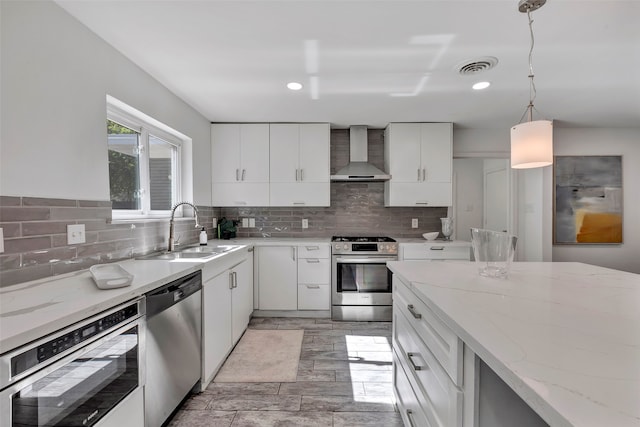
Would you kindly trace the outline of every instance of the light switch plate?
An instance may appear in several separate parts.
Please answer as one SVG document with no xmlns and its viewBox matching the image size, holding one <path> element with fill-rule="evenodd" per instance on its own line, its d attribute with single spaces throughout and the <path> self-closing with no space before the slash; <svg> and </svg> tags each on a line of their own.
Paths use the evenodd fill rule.
<svg viewBox="0 0 640 427">
<path fill-rule="evenodd" d="M 418 218 L 413 218 L 411 224 L 412 228 L 418 228 Z"/>
<path fill-rule="evenodd" d="M 247 228 L 249 227 L 249 223 L 248 218 L 243 218 L 242 221 L 242 226 L 243 228 Z"/>
<path fill-rule="evenodd" d="M 251 228 L 255 228 L 256 224 L 255 226 L 255 218 L 249 218 L 249 227 Z"/>
<path fill-rule="evenodd" d="M 4 251 L 4 241 L 3 228 L 0 228 L 0 253 L 3 253 Z"/>
<path fill-rule="evenodd" d="M 76 224 L 74 225 L 67 225 L 67 244 L 80 244 L 86 242 L 85 233 L 85 224 Z"/>
<path fill-rule="evenodd" d="M 307 229 L 309 225 L 308 224 L 308 219 L 302 219 L 302 227 L 303 229 Z"/>
</svg>

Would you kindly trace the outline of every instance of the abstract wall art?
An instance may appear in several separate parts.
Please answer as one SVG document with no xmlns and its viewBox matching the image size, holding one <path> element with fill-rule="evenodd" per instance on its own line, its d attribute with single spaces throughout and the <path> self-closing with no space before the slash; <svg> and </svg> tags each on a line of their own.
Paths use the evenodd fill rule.
<svg viewBox="0 0 640 427">
<path fill-rule="evenodd" d="M 554 166 L 554 244 L 622 244 L 623 195 L 622 176 L 622 156 L 555 156 Z"/>
</svg>

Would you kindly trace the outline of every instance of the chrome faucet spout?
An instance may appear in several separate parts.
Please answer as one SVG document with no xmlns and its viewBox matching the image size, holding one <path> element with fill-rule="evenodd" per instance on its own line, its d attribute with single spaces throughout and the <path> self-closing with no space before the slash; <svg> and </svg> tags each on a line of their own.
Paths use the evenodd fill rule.
<svg viewBox="0 0 640 427">
<path fill-rule="evenodd" d="M 190 206 L 194 210 L 195 224 L 195 229 L 200 227 L 198 220 L 198 212 L 196 207 L 192 203 L 186 202 L 180 202 L 173 206 L 169 226 L 169 236 L 168 247 L 167 251 L 171 253 L 174 249 L 174 220 L 175 212 L 178 207 L 182 205 L 186 205 Z"/>
</svg>

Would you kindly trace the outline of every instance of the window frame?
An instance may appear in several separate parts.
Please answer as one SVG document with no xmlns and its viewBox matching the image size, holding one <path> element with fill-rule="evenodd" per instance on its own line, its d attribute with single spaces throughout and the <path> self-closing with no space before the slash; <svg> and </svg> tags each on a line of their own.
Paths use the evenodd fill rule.
<svg viewBox="0 0 640 427">
<path fill-rule="evenodd" d="M 139 144 L 140 148 L 139 163 L 140 186 L 142 190 L 141 203 L 141 209 L 136 210 L 122 209 L 112 209 L 112 220 L 136 220 L 169 218 L 171 214 L 171 209 L 165 210 L 151 210 L 150 190 L 149 149 L 149 136 L 151 135 L 171 145 L 176 154 L 172 158 L 172 207 L 182 199 L 182 166 L 183 146 L 187 139 L 180 133 L 117 100 L 108 96 L 105 126 L 106 133 L 106 121 L 109 120 L 131 129 L 139 133 Z M 181 216 L 181 212 L 176 212 L 176 216 Z"/>
</svg>

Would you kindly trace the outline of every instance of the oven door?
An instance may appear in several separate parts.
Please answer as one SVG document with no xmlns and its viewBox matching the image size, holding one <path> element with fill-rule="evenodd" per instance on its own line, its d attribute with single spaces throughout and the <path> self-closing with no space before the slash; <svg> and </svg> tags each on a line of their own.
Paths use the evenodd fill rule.
<svg viewBox="0 0 640 427">
<path fill-rule="evenodd" d="M 1 425 L 14 427 L 33 426 L 94 426 L 132 393 L 139 390 L 143 377 L 139 363 L 144 333 L 144 324 L 142 319 L 137 319 L 96 340 L 11 386 L 0 393 L 2 414 Z M 130 414 L 131 419 L 137 419 L 136 414 Z"/>
<path fill-rule="evenodd" d="M 391 300 L 390 296 L 392 289 L 392 275 L 386 265 L 387 261 L 395 261 L 398 257 L 372 256 L 334 256 L 332 270 L 332 304 L 337 305 L 389 305 Z"/>
</svg>

